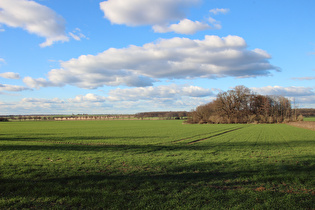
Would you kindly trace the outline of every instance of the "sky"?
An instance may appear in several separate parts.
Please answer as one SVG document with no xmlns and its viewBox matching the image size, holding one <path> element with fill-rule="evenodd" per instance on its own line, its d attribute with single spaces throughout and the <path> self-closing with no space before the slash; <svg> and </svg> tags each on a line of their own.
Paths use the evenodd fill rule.
<svg viewBox="0 0 315 210">
<path fill-rule="evenodd" d="M 244 85 L 257 94 L 286 96 L 292 101 L 292 105 L 299 108 L 315 108 L 315 0 L 240 0 L 86 0 L 0 0 L 0 115 L 23 114 L 128 114 L 150 111 L 190 111 L 198 106 L 213 101 L 219 92 L 226 91 L 238 85 Z"/>
</svg>

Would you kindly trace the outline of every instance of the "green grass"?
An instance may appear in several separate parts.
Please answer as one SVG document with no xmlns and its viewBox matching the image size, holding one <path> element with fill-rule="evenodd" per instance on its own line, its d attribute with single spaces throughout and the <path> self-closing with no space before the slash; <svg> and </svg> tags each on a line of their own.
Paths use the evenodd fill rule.
<svg viewBox="0 0 315 210">
<path fill-rule="evenodd" d="M 315 121 L 315 117 L 306 117 L 305 116 L 304 121 Z"/>
<path fill-rule="evenodd" d="M 59 209 L 79 208 L 130 209 L 314 209 L 315 179 L 315 132 L 289 126 L 284 124 L 270 125 L 183 125 L 181 121 L 120 121 L 36 121 L 0 123 L 0 209 L 14 208 Z"/>
</svg>

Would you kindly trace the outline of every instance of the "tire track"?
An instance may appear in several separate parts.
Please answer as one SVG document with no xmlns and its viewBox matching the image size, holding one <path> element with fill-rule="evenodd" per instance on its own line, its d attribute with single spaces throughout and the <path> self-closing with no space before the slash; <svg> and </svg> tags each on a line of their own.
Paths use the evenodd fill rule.
<svg viewBox="0 0 315 210">
<path fill-rule="evenodd" d="M 212 135 L 209 137 L 199 139 L 192 141 L 188 143 L 187 144 L 189 145 L 197 143 L 203 141 L 207 140 L 211 138 L 223 135 L 227 133 L 228 133 L 238 130 L 242 129 L 244 127 L 238 127 L 240 128 L 236 128 L 229 130 L 213 135 Z"/>
<path fill-rule="evenodd" d="M 204 134 L 200 134 L 192 136 L 177 140 L 170 142 L 173 143 L 177 143 L 187 140 L 202 136 L 204 136 L 210 133 L 202 133 Z M 199 139 L 210 138 L 214 135 L 213 134 L 214 133 L 216 136 L 218 132 L 219 134 L 223 132 L 230 131 L 231 129 L 235 129 L 235 127 L 231 128 L 227 128 L 220 130 L 214 132 L 213 131 L 212 135 L 202 138 Z"/>
</svg>

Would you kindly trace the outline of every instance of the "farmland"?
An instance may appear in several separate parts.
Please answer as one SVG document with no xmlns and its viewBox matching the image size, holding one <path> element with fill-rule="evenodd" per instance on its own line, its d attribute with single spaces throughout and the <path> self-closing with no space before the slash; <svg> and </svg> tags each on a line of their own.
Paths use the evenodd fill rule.
<svg viewBox="0 0 315 210">
<path fill-rule="evenodd" d="M 197 209 L 202 208 L 224 209 L 228 208 L 243 209 L 315 209 L 315 132 L 283 124 L 266 124 L 184 125 L 182 121 L 166 120 L 117 121 L 46 121 L 0 122 L 0 209 L 15 208 L 34 208 L 38 209 L 61 208 L 95 208 L 118 209 Z"/>
</svg>

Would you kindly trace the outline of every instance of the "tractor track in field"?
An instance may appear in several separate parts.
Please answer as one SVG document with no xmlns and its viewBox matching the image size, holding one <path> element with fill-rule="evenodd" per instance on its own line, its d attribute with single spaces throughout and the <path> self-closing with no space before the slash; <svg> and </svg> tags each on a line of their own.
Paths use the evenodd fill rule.
<svg viewBox="0 0 315 210">
<path fill-rule="evenodd" d="M 201 136 L 206 135 L 206 133 L 204 134 L 200 134 L 192 136 L 177 140 L 170 142 L 173 143 L 178 143 L 186 140 L 193 139 L 193 138 Z M 231 129 L 224 129 L 216 132 L 214 133 L 218 133 L 218 134 L 214 134 L 216 135 L 220 135 L 219 134 L 227 132 L 228 131 L 235 130 L 235 128 Z M 198 140 L 203 139 L 211 138 L 213 135 L 203 138 L 198 139 Z M 236 129 L 238 129 L 237 127 Z M 221 132 L 219 133 L 217 132 Z"/>
<path fill-rule="evenodd" d="M 227 133 L 228 133 L 238 130 L 242 129 L 242 127 L 238 128 L 237 128 L 229 130 L 213 135 L 209 137 L 199 139 L 192 141 L 188 143 L 187 144 L 189 145 L 197 143 L 203 141 L 207 140 L 211 138 L 223 135 Z"/>
<path fill-rule="evenodd" d="M 129 146 L 127 145 L 120 145 L 108 143 L 86 143 L 82 142 L 80 143 L 64 141 L 29 141 L 32 142 L 36 142 L 50 144 L 72 145 L 81 146 L 96 146 L 103 147 L 101 146 L 118 147 L 116 146 L 122 147 Z M 189 142 L 185 144 L 190 145 L 213 138 L 214 137 L 220 136 L 231 132 L 242 129 L 244 127 L 237 127 L 235 128 L 226 130 L 226 129 L 217 132 L 220 132 L 206 137 L 200 138 Z M 171 142 L 173 143 L 177 143 L 194 138 L 200 136 L 205 135 L 203 134 L 198 134 L 200 135 L 196 135 L 181 139 Z"/>
</svg>

